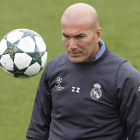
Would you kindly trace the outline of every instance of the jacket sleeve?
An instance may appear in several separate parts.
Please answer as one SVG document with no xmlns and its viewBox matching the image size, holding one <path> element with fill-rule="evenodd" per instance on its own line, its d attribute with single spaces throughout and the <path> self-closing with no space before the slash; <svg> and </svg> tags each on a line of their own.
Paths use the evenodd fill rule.
<svg viewBox="0 0 140 140">
<path fill-rule="evenodd" d="M 118 99 L 119 103 L 120 115 L 122 122 L 126 130 L 128 140 L 140 140 L 140 75 L 134 68 L 130 63 L 126 62 L 122 64 L 119 70 L 117 75 L 116 86 Z"/>
<path fill-rule="evenodd" d="M 47 70 L 45 69 L 44 73 L 43 73 L 38 87 L 36 96 L 33 109 L 32 115 L 29 127 L 27 131 L 27 132 L 26 136 L 27 140 L 47 140 L 49 136 L 50 125 L 51 119 L 52 101 L 50 93 L 48 84 L 46 79 L 46 72 Z"/>
</svg>

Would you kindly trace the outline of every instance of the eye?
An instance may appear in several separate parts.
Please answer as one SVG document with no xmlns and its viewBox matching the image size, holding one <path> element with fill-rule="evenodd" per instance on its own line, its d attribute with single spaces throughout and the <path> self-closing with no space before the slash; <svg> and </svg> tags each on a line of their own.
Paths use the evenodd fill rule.
<svg viewBox="0 0 140 140">
<path fill-rule="evenodd" d="M 69 36 L 65 34 L 63 34 L 63 37 L 68 38 L 69 38 Z"/>
<path fill-rule="evenodd" d="M 77 37 L 75 38 L 82 39 L 86 36 L 81 35 L 77 35 L 79 36 L 75 36 Z"/>
</svg>

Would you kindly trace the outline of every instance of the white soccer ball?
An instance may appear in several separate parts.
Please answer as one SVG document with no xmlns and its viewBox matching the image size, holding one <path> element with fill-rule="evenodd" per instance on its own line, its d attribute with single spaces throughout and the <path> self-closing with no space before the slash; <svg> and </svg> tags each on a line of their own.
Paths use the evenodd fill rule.
<svg viewBox="0 0 140 140">
<path fill-rule="evenodd" d="M 4 36 L 0 43 L 0 65 L 5 72 L 12 76 L 22 78 L 22 77 L 26 78 L 31 77 L 39 73 L 41 70 L 45 65 L 47 58 L 47 52 L 46 45 L 42 38 L 39 34 L 34 31 L 27 29 L 17 29 L 10 32 Z"/>
</svg>

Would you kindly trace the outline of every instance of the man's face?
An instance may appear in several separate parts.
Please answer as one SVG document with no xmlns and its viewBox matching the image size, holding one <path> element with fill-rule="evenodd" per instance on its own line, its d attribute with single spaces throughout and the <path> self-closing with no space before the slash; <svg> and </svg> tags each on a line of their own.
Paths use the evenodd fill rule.
<svg viewBox="0 0 140 140">
<path fill-rule="evenodd" d="M 98 34 L 99 34 L 98 31 L 93 28 L 89 23 L 87 25 L 87 23 L 83 21 L 84 22 L 78 22 L 74 24 L 71 24 L 67 22 L 61 22 L 62 30 L 62 39 L 64 44 L 66 48 L 66 50 L 69 56 L 70 61 L 74 63 L 88 62 L 92 61 L 92 60 L 99 49 L 99 47 L 98 42 L 100 38 Z"/>
</svg>

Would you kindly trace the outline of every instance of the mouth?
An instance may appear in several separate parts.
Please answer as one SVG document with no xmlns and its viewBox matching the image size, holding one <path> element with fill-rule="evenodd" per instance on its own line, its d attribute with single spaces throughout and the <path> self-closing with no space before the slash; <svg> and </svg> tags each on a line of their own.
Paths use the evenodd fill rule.
<svg viewBox="0 0 140 140">
<path fill-rule="evenodd" d="M 80 56 L 78 55 L 81 53 L 78 52 L 70 52 L 69 54 L 74 57 Z"/>
</svg>

